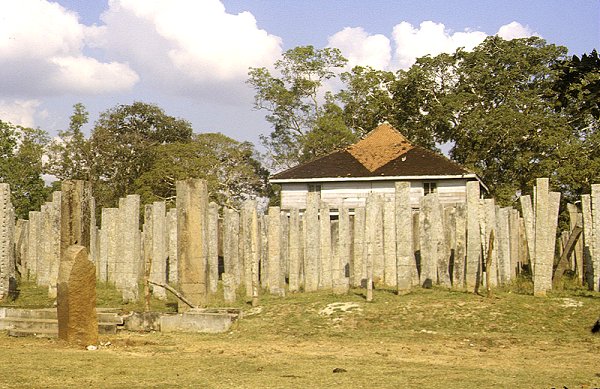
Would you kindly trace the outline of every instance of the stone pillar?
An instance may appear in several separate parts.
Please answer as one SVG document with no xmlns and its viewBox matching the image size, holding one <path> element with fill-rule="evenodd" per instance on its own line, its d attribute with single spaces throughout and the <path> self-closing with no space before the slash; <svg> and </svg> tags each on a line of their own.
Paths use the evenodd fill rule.
<svg viewBox="0 0 600 389">
<path fill-rule="evenodd" d="M 593 290 L 593 266 L 594 250 L 593 243 L 594 241 L 593 232 L 591 196 L 589 194 L 581 196 L 583 225 L 583 238 L 584 267 L 583 265 L 584 273 L 584 283 L 587 284 L 590 289 Z M 31 221 L 31 214 L 30 219 Z"/>
<path fill-rule="evenodd" d="M 100 258 L 97 269 L 99 280 L 103 282 L 110 282 L 114 283 L 116 280 L 116 269 L 118 250 L 119 234 L 118 230 L 119 212 L 119 208 L 103 208 L 101 215 L 100 248 Z"/>
<path fill-rule="evenodd" d="M 520 240 L 519 236 L 520 232 L 520 219 L 519 215 L 518 210 L 511 208 L 509 212 L 509 229 L 510 251 L 510 266 L 509 281 L 516 279 L 517 271 L 520 266 L 520 255 L 519 244 Z"/>
<path fill-rule="evenodd" d="M 282 296 L 284 293 L 281 268 L 281 218 L 280 214 L 281 212 L 279 207 L 269 207 L 268 214 L 268 267 L 267 273 L 268 281 L 268 288 L 270 293 L 274 295 Z"/>
<path fill-rule="evenodd" d="M 301 232 L 299 210 L 295 208 L 290 209 L 289 234 L 289 292 L 298 292 L 300 289 L 300 266 L 302 262 L 301 252 L 301 248 L 303 244 L 303 240 L 301 236 Z"/>
<path fill-rule="evenodd" d="M 520 197 L 521 206 L 524 223 L 524 229 L 527 245 L 527 249 L 529 260 L 529 264 L 532 276 L 534 268 L 533 263 L 535 256 L 535 216 L 533 210 L 531 199 L 530 195 L 526 195 Z"/>
<path fill-rule="evenodd" d="M 168 245 L 168 283 L 177 283 L 178 277 L 177 245 L 177 209 L 172 207 L 167 213 L 167 223 Z"/>
<path fill-rule="evenodd" d="M 28 240 L 28 253 L 26 267 L 26 275 L 27 279 L 34 279 L 37 275 L 37 267 L 38 257 L 41 250 L 40 244 L 41 240 L 41 213 L 38 211 L 29 211 L 29 232 L 27 242 Z"/>
<path fill-rule="evenodd" d="M 535 233 L 535 240 L 534 283 L 534 296 L 545 296 L 547 291 L 552 288 L 552 277 L 555 248 L 555 240 L 558 211 L 558 204 L 561 196 L 549 192 L 549 180 L 546 178 L 539 178 L 536 180 Z"/>
<path fill-rule="evenodd" d="M 92 208 L 92 201 L 91 186 L 90 182 L 78 180 L 69 180 L 61 182 L 61 241 L 60 245 L 61 251 L 61 256 L 68 247 L 75 244 L 86 247 L 89 254 L 90 246 L 90 232 Z"/>
<path fill-rule="evenodd" d="M 410 204 L 410 182 L 396 182 L 395 187 L 395 219 L 396 235 L 397 283 L 398 294 L 410 290 L 412 283 L 412 278 L 413 268 L 415 267 L 413 241 L 413 225 L 412 208 Z"/>
<path fill-rule="evenodd" d="M 115 284 L 117 288 L 122 294 L 124 302 L 137 301 L 139 297 L 138 282 L 142 281 L 141 240 L 139 216 L 140 218 L 140 199 L 139 195 L 130 195 L 119 200 L 119 204 L 117 226 L 117 249 L 115 263 Z"/>
<path fill-rule="evenodd" d="M 598 254 L 600 253 L 600 184 L 593 184 L 591 190 L 592 230 L 593 228 L 592 237 L 592 244 L 594 256 L 592 258 L 592 269 L 593 273 L 592 280 L 593 290 L 597 292 L 600 291 L 600 258 Z"/>
<path fill-rule="evenodd" d="M 260 284 L 263 289 L 268 289 L 268 253 L 267 230 L 267 226 L 268 222 L 265 214 L 260 214 L 262 215 L 258 215 L 259 229 L 259 236 L 258 240 L 259 246 L 259 263 L 260 271 L 259 269 Z"/>
<path fill-rule="evenodd" d="M 14 237 L 15 215 L 10 196 L 10 189 L 9 184 L 4 183 L 0 183 L 0 299 L 5 298 L 11 291 L 11 287 L 16 284 L 15 274 L 14 241 Z"/>
<path fill-rule="evenodd" d="M 383 250 L 381 236 L 381 227 L 383 224 L 383 199 L 380 194 L 370 193 L 366 200 L 365 227 L 366 258 L 367 288 L 367 301 L 372 301 L 372 290 L 375 274 L 376 263 L 383 263 Z"/>
<path fill-rule="evenodd" d="M 255 276 L 257 283 L 260 250 L 258 217 L 256 207 L 256 202 L 252 200 L 246 200 L 242 206 L 241 225 L 241 246 L 243 269 L 243 280 L 247 297 L 253 297 L 253 282 Z M 253 268 L 255 265 L 256 269 Z"/>
<path fill-rule="evenodd" d="M 509 208 L 502 208 L 498 207 L 498 212 L 496 234 L 496 246 L 498 249 L 498 276 L 500 284 L 507 285 L 510 280 L 510 268 L 511 264 L 510 257 L 510 243 Z"/>
<path fill-rule="evenodd" d="M 176 186 L 177 197 L 176 201 L 178 228 L 177 227 L 178 243 L 178 285 L 183 296 L 196 306 L 200 306 L 205 303 L 208 289 L 207 265 L 208 255 L 208 194 L 206 181 L 198 179 L 189 179 L 184 181 L 177 181 Z M 179 303 L 178 312 L 188 310 L 189 306 Z"/>
<path fill-rule="evenodd" d="M 17 271 L 21 276 L 22 281 L 27 279 L 26 268 L 26 263 L 28 256 L 28 243 L 27 241 L 29 233 L 29 220 L 18 219 L 15 228 L 15 260 Z"/>
<path fill-rule="evenodd" d="M 152 280 L 153 264 L 153 216 L 153 206 L 147 203 L 144 207 L 144 222 L 142 227 L 141 240 L 142 253 L 144 266 L 144 288 L 145 310 L 149 310 L 150 298 L 150 293 L 154 286 L 147 281 Z"/>
<path fill-rule="evenodd" d="M 396 234 L 395 205 L 395 198 L 386 198 L 383 205 L 383 240 L 384 274 L 383 281 L 386 286 L 393 287 L 397 287 Z"/>
<path fill-rule="evenodd" d="M 453 279 L 453 286 L 460 289 L 464 288 L 465 284 L 466 247 L 466 204 L 458 204 L 456 208 L 455 219 L 455 240 L 456 238 L 454 256 Z"/>
<path fill-rule="evenodd" d="M 318 290 L 319 280 L 319 271 L 320 249 L 319 226 L 318 213 L 319 197 L 318 193 L 308 193 L 307 198 L 307 207 L 304 216 L 304 292 L 312 292 Z"/>
<path fill-rule="evenodd" d="M 231 303 L 236 301 L 236 280 L 234 275 L 226 272 L 222 273 L 222 279 L 224 298 L 225 302 Z"/>
<path fill-rule="evenodd" d="M 240 219 L 238 212 L 232 209 L 225 208 L 223 211 L 223 249 L 224 271 L 232 277 L 234 282 L 233 286 L 236 291 L 241 282 L 241 275 L 240 268 L 242 267 L 239 262 L 239 249 Z"/>
<path fill-rule="evenodd" d="M 49 275 L 50 269 L 52 236 L 50 235 L 51 227 L 50 215 L 52 214 L 49 203 L 41 204 L 40 211 L 40 232 L 38 250 L 37 272 L 36 283 L 38 286 L 47 287 L 49 286 Z M 60 258 L 60 252 L 59 254 L 59 260 Z"/>
<path fill-rule="evenodd" d="M 95 266 L 89 259 L 87 250 L 84 246 L 72 245 L 65 250 L 61 259 L 58 280 L 57 309 L 59 338 L 69 342 L 84 346 L 98 344 L 98 323 L 96 309 Z"/>
<path fill-rule="evenodd" d="M 333 273 L 333 280 L 339 280 L 346 279 L 346 268 L 351 262 L 351 250 L 352 246 L 350 217 L 348 208 L 344 206 L 339 208 L 339 214 L 337 246 L 336 252 L 337 254 L 337 260 L 335 263 L 335 269 Z M 346 285 L 347 281 L 345 281 Z"/>
<path fill-rule="evenodd" d="M 575 271 L 578 276 L 579 280 L 583 280 L 583 240 L 581 236 L 577 242 L 572 256 L 571 267 Z M 582 226 L 583 224 L 582 215 L 579 211 L 578 207 L 574 204 L 568 203 L 567 208 L 569 215 L 570 232 L 572 232 L 576 225 Z"/>
<path fill-rule="evenodd" d="M 208 271 L 209 291 L 213 294 L 217 292 L 219 276 L 219 231 L 219 217 L 218 206 L 215 202 L 210 202 L 208 212 Z"/>
<path fill-rule="evenodd" d="M 351 269 L 352 287 L 360 287 L 363 279 L 366 279 L 366 256 L 365 233 L 365 208 L 355 208 L 355 211 L 353 227 L 353 260 Z"/>
<path fill-rule="evenodd" d="M 489 280 L 492 287 L 498 285 L 500 272 L 499 265 L 499 240 L 497 210 L 494 199 L 486 199 L 482 200 L 483 205 L 480 211 L 483 217 L 481 218 L 482 228 L 482 244 L 483 252 L 486 257 L 483 259 L 483 263 L 486 263 L 489 250 L 490 238 L 493 230 L 495 238 L 491 253 L 491 261 L 490 269 L 486 269 L 486 276 L 489 271 Z"/>
<path fill-rule="evenodd" d="M 327 204 L 322 203 L 320 209 L 319 224 L 320 222 L 320 269 L 319 284 L 321 288 L 330 290 L 332 287 L 332 248 L 331 225 L 330 209 Z"/>
<path fill-rule="evenodd" d="M 99 248 L 98 229 L 96 219 L 96 203 L 95 199 L 92 195 L 90 198 L 90 244 L 89 257 L 92 262 L 97 263 L 99 255 Z"/>
<path fill-rule="evenodd" d="M 451 289 L 452 285 L 452 267 L 451 263 L 453 254 L 455 247 L 455 207 L 444 207 L 440 205 L 443 221 L 442 228 L 441 243 L 438 247 L 438 253 L 439 257 L 438 262 L 438 278 L 441 285 Z"/>
<path fill-rule="evenodd" d="M 46 247 L 45 252 L 47 257 L 48 267 L 48 284 L 49 289 L 48 294 L 49 298 L 53 299 L 57 297 L 57 283 L 59 272 L 61 253 L 60 239 L 61 233 L 61 214 L 62 192 L 54 192 L 52 196 L 52 202 L 48 204 L 48 213 L 46 221 L 47 224 L 44 228 L 45 233 L 49 235 L 44 239 Z"/>
<path fill-rule="evenodd" d="M 465 280 L 467 289 L 471 291 L 476 291 L 480 283 L 481 271 L 481 243 L 479 227 L 479 208 L 480 186 L 478 181 L 468 181 L 466 186 L 467 196 L 467 241 L 466 264 L 466 271 Z"/>
<path fill-rule="evenodd" d="M 439 248 L 442 244 L 443 238 L 443 225 L 441 207 L 437 193 L 431 193 L 421 199 L 420 221 L 421 271 L 421 280 L 424 286 L 430 286 L 438 282 L 438 265 L 440 254 Z M 442 268 L 439 272 L 443 272 Z"/>
<path fill-rule="evenodd" d="M 163 201 L 153 202 L 151 215 L 152 219 L 152 235 L 151 240 L 152 248 L 151 261 L 152 259 L 150 280 L 159 283 L 167 284 L 167 271 L 168 251 L 167 242 L 168 236 L 166 222 L 166 203 Z M 152 292 L 155 297 L 161 300 L 166 300 L 167 296 L 165 288 L 156 285 L 152 285 Z"/>
</svg>

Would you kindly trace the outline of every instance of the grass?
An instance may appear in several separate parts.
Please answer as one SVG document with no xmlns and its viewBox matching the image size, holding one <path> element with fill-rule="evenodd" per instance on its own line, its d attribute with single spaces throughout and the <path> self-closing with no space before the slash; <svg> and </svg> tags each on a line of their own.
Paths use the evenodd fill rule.
<svg viewBox="0 0 600 389">
<path fill-rule="evenodd" d="M 600 294 L 573 288 L 540 298 L 516 291 L 527 290 L 526 280 L 522 284 L 495 290 L 492 298 L 438 288 L 415 289 L 405 296 L 398 296 L 390 290 L 376 289 L 372 304 L 365 301 L 364 290 L 354 289 L 344 296 L 335 296 L 326 292 L 291 294 L 284 298 L 262 295 L 259 308 L 251 308 L 242 295 L 232 306 L 244 308 L 245 315 L 228 333 L 215 335 L 158 333 L 127 333 L 101 337 L 102 346 L 95 352 L 71 347 L 58 340 L 11 338 L 0 333 L 0 387 L 13 388 L 141 387 L 240 388 L 291 388 L 304 387 L 385 388 L 416 387 L 441 388 L 515 387 L 524 388 L 600 388 L 600 336 L 591 335 L 589 329 L 600 313 Z M 119 302 L 109 284 L 98 288 L 98 304 L 108 306 Z M 351 303 L 354 307 L 345 312 L 338 310 L 328 315 L 322 312 L 328 305 L 340 302 Z M 172 302 L 153 301 L 153 309 L 172 310 Z M 219 298 L 211 298 L 209 306 L 225 306 Z M 29 288 L 23 288 L 19 300 L 28 298 Z"/>
</svg>

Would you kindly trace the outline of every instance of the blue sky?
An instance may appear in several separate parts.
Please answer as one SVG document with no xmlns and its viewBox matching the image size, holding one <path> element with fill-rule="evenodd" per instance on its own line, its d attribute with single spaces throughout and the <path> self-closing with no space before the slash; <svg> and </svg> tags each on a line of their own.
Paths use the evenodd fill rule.
<svg viewBox="0 0 600 389">
<path fill-rule="evenodd" d="M 252 90 L 244 83 L 248 67 L 269 66 L 285 51 L 298 45 L 337 46 L 353 63 L 393 70 L 409 66 L 417 56 L 455 50 L 458 46 L 473 47 L 488 35 L 498 34 L 506 38 L 540 35 L 549 42 L 567 46 L 572 54 L 582 54 L 600 46 L 600 0 L 459 1 L 309 0 L 114 0 L 110 2 L 98 0 L 2 0 L 0 4 L 0 119 L 18 124 L 44 128 L 52 134 L 67 127 L 73 104 L 81 102 L 89 109 L 91 122 L 96 120 L 99 113 L 118 104 L 128 104 L 137 100 L 157 104 L 169 114 L 190 120 L 196 132 L 219 131 L 236 139 L 258 143 L 258 135 L 270 132 L 263 113 L 252 110 Z"/>
</svg>

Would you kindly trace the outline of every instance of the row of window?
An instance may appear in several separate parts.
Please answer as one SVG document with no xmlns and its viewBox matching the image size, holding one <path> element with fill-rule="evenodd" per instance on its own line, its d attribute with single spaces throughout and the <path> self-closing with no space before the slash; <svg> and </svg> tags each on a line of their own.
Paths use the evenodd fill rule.
<svg viewBox="0 0 600 389">
<path fill-rule="evenodd" d="M 437 183 L 435 182 L 425 182 L 423 183 L 424 195 L 426 195 L 432 193 L 436 193 L 437 191 Z M 322 188 L 322 184 L 308 184 L 308 192 L 311 193 L 321 193 Z"/>
</svg>

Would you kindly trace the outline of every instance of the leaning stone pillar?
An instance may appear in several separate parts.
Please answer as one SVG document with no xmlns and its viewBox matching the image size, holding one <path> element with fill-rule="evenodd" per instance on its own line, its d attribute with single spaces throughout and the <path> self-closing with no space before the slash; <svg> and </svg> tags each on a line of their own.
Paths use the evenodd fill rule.
<svg viewBox="0 0 600 389">
<path fill-rule="evenodd" d="M 466 189 L 467 193 L 467 241 L 466 264 L 466 274 L 465 278 L 467 290 L 476 291 L 480 283 L 481 271 L 481 243 L 479 227 L 479 207 L 480 187 L 478 181 L 468 181 Z"/>
<path fill-rule="evenodd" d="M 176 203 L 178 214 L 178 285 L 182 294 L 194 305 L 199 306 L 205 304 L 208 288 L 207 270 L 208 244 L 208 194 L 206 181 L 198 179 L 189 179 L 184 181 L 178 181 L 176 185 L 177 198 Z M 184 311 L 188 309 L 187 304 L 178 304 L 178 311 Z"/>
</svg>

